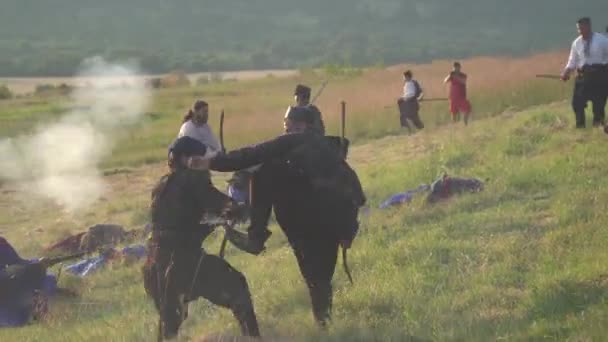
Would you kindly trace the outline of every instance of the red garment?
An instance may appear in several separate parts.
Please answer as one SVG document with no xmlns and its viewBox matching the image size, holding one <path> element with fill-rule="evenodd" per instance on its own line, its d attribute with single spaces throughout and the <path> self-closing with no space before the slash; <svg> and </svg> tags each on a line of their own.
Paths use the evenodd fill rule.
<svg viewBox="0 0 608 342">
<path fill-rule="evenodd" d="M 470 103 L 467 99 L 466 83 L 460 82 L 462 81 L 455 79 L 457 74 L 453 73 L 449 81 L 450 85 L 450 111 L 454 116 L 458 113 L 463 113 L 467 114 L 471 112 L 471 107 Z M 457 75 L 466 80 L 467 74 L 461 73 Z"/>
<path fill-rule="evenodd" d="M 466 78 L 467 78 L 466 74 L 462 73 L 457 74 L 453 72 L 452 73 L 449 81 L 450 85 L 450 98 L 462 98 L 466 99 L 467 96 L 466 91 Z M 455 77 L 464 78 L 465 82 L 464 83 L 459 80 L 455 79 L 457 78 Z"/>
<path fill-rule="evenodd" d="M 463 113 L 467 116 L 471 111 L 471 106 L 469 101 L 465 98 L 450 98 L 450 112 L 453 116 L 459 113 Z"/>
</svg>

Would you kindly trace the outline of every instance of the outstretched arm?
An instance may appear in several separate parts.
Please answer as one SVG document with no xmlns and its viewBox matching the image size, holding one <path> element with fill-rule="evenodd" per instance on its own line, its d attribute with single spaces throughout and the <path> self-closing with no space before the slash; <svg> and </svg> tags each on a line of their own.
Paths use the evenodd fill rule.
<svg viewBox="0 0 608 342">
<path fill-rule="evenodd" d="M 571 50 L 569 56 L 568 61 L 561 75 L 561 79 L 566 82 L 570 77 L 571 74 L 575 69 L 578 64 L 578 55 L 576 52 L 576 46 L 574 42 L 571 47 Z"/>
<path fill-rule="evenodd" d="M 225 154 L 220 154 L 211 159 L 209 163 L 209 169 L 216 171 L 224 172 L 241 170 L 247 168 L 270 161 L 273 159 L 282 157 L 288 152 L 303 141 L 303 134 L 286 134 L 269 141 L 256 145 L 235 150 Z"/>
</svg>

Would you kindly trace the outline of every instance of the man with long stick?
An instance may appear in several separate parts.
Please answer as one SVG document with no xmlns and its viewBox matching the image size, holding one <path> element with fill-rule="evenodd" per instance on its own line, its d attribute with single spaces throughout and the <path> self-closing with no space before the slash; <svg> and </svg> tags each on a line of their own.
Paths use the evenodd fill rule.
<svg viewBox="0 0 608 342">
<path fill-rule="evenodd" d="M 576 117 L 576 128 L 585 128 L 585 109 L 588 101 L 592 101 L 593 113 L 593 125 L 597 127 L 605 124 L 605 108 L 608 95 L 608 38 L 600 33 L 593 32 L 590 18 L 585 17 L 577 20 L 577 27 L 579 35 L 572 44 L 568 61 L 564 70 L 561 75 L 561 79 L 565 81 L 569 80 L 572 73 L 577 71 L 572 100 L 572 107 Z"/>
<path fill-rule="evenodd" d="M 397 101 L 400 114 L 400 123 L 402 128 L 407 128 L 411 134 L 413 131 L 408 122 L 409 119 L 417 129 L 423 129 L 424 125 L 419 116 L 419 103 L 424 97 L 423 90 L 417 81 L 413 79 L 413 74 L 409 69 L 403 73 L 404 84 L 402 96 Z"/>
</svg>

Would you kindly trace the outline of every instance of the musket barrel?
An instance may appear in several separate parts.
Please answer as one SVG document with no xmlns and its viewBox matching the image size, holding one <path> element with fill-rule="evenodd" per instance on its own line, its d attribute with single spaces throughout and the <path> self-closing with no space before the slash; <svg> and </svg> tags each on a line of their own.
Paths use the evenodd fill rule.
<svg viewBox="0 0 608 342">
<path fill-rule="evenodd" d="M 561 77 L 560 75 L 548 74 L 539 74 L 535 75 L 536 78 L 540 78 L 555 79 L 561 79 Z"/>
</svg>

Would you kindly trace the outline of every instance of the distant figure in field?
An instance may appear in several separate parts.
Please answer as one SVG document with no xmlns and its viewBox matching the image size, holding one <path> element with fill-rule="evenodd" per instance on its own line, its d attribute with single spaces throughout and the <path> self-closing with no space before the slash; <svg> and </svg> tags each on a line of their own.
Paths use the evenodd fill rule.
<svg viewBox="0 0 608 342">
<path fill-rule="evenodd" d="M 313 129 L 317 131 L 323 135 L 325 135 L 325 126 L 322 118 L 322 114 L 318 108 L 314 104 L 310 103 L 311 98 L 311 88 L 305 85 L 298 84 L 294 91 L 294 98 L 296 107 L 307 107 L 313 114 L 315 118 Z M 286 113 L 286 117 L 291 108 L 290 106 Z"/>
<path fill-rule="evenodd" d="M 203 144 L 212 151 L 216 152 L 221 150 L 221 144 L 213 133 L 208 123 L 209 113 L 209 108 L 208 103 L 202 100 L 197 100 L 189 111 L 185 115 L 177 137 L 179 138 L 186 136 L 197 140 Z"/>
<path fill-rule="evenodd" d="M 467 125 L 471 109 L 471 105 L 467 98 L 467 88 L 466 84 L 467 80 L 467 75 L 461 71 L 461 64 L 458 62 L 454 62 L 453 69 L 447 77 L 445 78 L 444 83 L 449 83 L 449 90 L 450 112 L 452 117 L 452 121 L 455 122 L 460 121 L 460 113 L 463 113 L 464 117 L 464 124 Z"/>
<path fill-rule="evenodd" d="M 413 74 L 409 69 L 403 73 L 404 81 L 403 94 L 398 101 L 398 106 L 400 113 L 400 123 L 402 128 L 406 128 L 412 133 L 412 129 L 408 123 L 408 119 L 419 129 L 423 129 L 424 125 L 419 116 L 419 101 L 424 97 L 423 91 L 419 83 L 413 79 Z"/>
<path fill-rule="evenodd" d="M 608 38 L 602 34 L 593 32 L 590 18 L 585 17 L 577 20 L 577 26 L 579 35 L 572 44 L 568 62 L 561 76 L 562 81 L 569 80 L 571 73 L 577 71 L 572 102 L 572 107 L 576 117 L 576 128 L 585 128 L 585 110 L 587 102 L 591 100 L 593 107 L 593 126 L 597 127 L 605 124 L 605 108 L 608 95 Z"/>
</svg>

